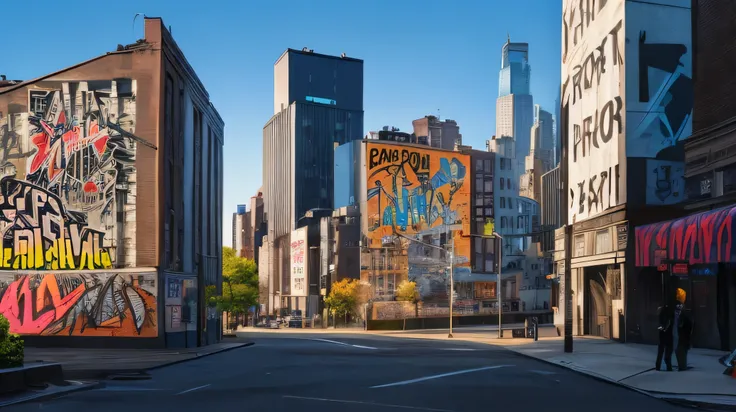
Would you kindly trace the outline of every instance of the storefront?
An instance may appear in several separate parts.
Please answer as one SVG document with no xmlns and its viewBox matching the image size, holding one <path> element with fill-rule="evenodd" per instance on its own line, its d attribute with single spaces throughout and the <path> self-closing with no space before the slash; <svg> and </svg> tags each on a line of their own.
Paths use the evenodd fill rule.
<svg viewBox="0 0 736 412">
<path fill-rule="evenodd" d="M 677 288 L 683 288 L 687 294 L 686 308 L 694 319 L 693 345 L 697 347 L 730 350 L 736 345 L 736 249 L 733 236 L 736 225 L 736 206 L 698 213 L 678 219 L 635 227 L 637 282 L 641 289 L 636 298 L 646 300 L 648 304 L 639 308 L 643 312 L 639 317 L 642 342 L 656 343 L 656 310 L 667 299 L 672 299 Z"/>
</svg>

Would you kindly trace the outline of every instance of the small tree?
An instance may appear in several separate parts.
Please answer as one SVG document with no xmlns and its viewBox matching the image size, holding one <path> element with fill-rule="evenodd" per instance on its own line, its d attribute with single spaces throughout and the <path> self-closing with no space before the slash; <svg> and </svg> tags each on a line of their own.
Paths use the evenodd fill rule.
<svg viewBox="0 0 736 412">
<path fill-rule="evenodd" d="M 395 294 L 397 301 L 410 302 L 414 304 L 415 308 L 415 316 L 418 317 L 418 303 L 420 298 L 420 294 L 417 288 L 416 282 L 404 280 L 397 286 Z M 404 330 L 406 325 L 406 317 L 404 314 Z M 403 314 L 403 308 L 402 311 Z"/>
<path fill-rule="evenodd" d="M 0 314 L 0 369 L 7 368 L 19 367 L 23 365 L 24 357 L 24 343 L 22 339 L 19 335 L 10 332 L 10 324 L 7 318 Z"/>
<path fill-rule="evenodd" d="M 348 315 L 354 314 L 358 303 L 360 284 L 359 280 L 346 278 L 332 284 L 329 295 L 325 299 L 325 303 L 329 308 L 330 311 L 336 316 L 343 316 L 346 324 Z"/>
<path fill-rule="evenodd" d="M 247 313 L 248 309 L 258 303 L 258 273 L 257 266 L 253 260 L 237 256 L 234 249 L 227 247 L 223 247 L 223 282 L 222 295 L 212 297 L 219 310 L 227 313 L 229 318 L 230 314 L 238 315 Z"/>
</svg>

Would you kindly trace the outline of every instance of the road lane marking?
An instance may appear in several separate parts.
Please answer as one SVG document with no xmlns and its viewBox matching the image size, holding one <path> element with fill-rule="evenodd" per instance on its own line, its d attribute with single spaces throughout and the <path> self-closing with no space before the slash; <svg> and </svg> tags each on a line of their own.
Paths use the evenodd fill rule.
<svg viewBox="0 0 736 412">
<path fill-rule="evenodd" d="M 420 382 L 452 376 L 488 370 L 514 366 L 515 365 L 498 365 L 486 367 L 463 370 L 441 374 L 423 377 L 410 380 L 403 381 L 380 385 L 369 387 L 372 389 L 406 385 Z"/>
<path fill-rule="evenodd" d="M 186 390 L 183 391 L 176 394 L 177 396 L 180 395 L 195 391 L 209 387 L 212 384 L 208 384 L 204 385 Z"/>
<path fill-rule="evenodd" d="M 350 344 L 342 342 L 332 340 L 324 339 L 311 339 L 309 340 L 316 341 L 317 341 L 345 346 L 363 349 L 377 350 L 378 348 L 374 347 L 359 345 Z"/>
<path fill-rule="evenodd" d="M 558 374 L 555 372 L 539 370 L 530 370 L 530 372 L 535 373 L 542 375 L 553 375 Z"/>
<path fill-rule="evenodd" d="M 359 401 L 345 400 L 322 398 L 307 397 L 295 396 L 284 395 L 283 398 L 292 399 L 326 402 L 349 404 L 369 405 L 374 406 L 391 408 L 400 409 L 419 410 L 423 411 L 440 412 L 454 412 L 450 410 L 431 408 L 412 406 L 403 405 L 387 404 Z"/>
<path fill-rule="evenodd" d="M 476 351 L 476 349 L 470 348 L 440 348 L 440 350 L 453 351 Z"/>
</svg>

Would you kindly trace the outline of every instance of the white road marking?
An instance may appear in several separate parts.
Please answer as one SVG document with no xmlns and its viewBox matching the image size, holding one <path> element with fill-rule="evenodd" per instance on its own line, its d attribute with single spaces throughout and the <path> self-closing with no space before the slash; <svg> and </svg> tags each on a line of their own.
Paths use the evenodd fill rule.
<svg viewBox="0 0 736 412">
<path fill-rule="evenodd" d="M 345 400 L 322 398 L 305 397 L 295 396 L 290 396 L 286 395 L 282 398 L 327 402 L 349 404 L 369 405 L 374 406 L 391 408 L 400 409 L 419 410 L 423 411 L 442 412 L 454 412 L 450 410 L 431 408 L 412 406 L 390 404 L 386 404 L 370 402 L 359 401 Z"/>
<path fill-rule="evenodd" d="M 452 372 L 436 375 L 428 376 L 415 379 L 391 383 L 382 385 L 372 386 L 371 389 L 405 385 L 436 379 L 463 374 L 471 373 L 481 371 L 501 368 L 515 366 L 513 365 L 498 365 L 494 366 L 463 370 Z"/>
<path fill-rule="evenodd" d="M 363 349 L 377 350 L 378 348 L 360 345 L 355 345 L 337 341 L 325 339 L 311 339 L 309 340 L 316 341 L 317 341 L 345 346 Z"/>
<path fill-rule="evenodd" d="M 453 351 L 476 351 L 476 349 L 470 348 L 440 348 L 440 350 Z"/>
<path fill-rule="evenodd" d="M 106 386 L 98 390 L 103 391 L 123 392 L 130 391 L 159 391 L 162 389 L 152 388 L 147 388 L 127 386 Z"/>
<path fill-rule="evenodd" d="M 558 373 L 554 372 L 538 370 L 531 370 L 530 372 L 539 374 L 544 375 L 554 375 Z"/>
<path fill-rule="evenodd" d="M 205 388 L 206 388 L 212 385 L 211 384 L 208 384 L 193 388 L 180 392 L 176 394 L 177 396 Z"/>
</svg>

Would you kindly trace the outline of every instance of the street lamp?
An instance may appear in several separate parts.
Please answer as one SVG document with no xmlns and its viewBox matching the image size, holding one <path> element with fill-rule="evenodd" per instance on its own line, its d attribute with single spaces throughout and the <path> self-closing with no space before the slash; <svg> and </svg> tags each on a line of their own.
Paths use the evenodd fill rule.
<svg viewBox="0 0 736 412">
<path fill-rule="evenodd" d="M 498 318 L 498 337 L 500 340 L 503 336 L 502 325 L 502 268 L 503 236 L 497 233 L 498 232 L 493 232 L 493 236 L 495 236 L 497 240 L 499 250 L 498 257 L 498 274 L 497 272 L 498 280 L 497 284 Z"/>
</svg>

